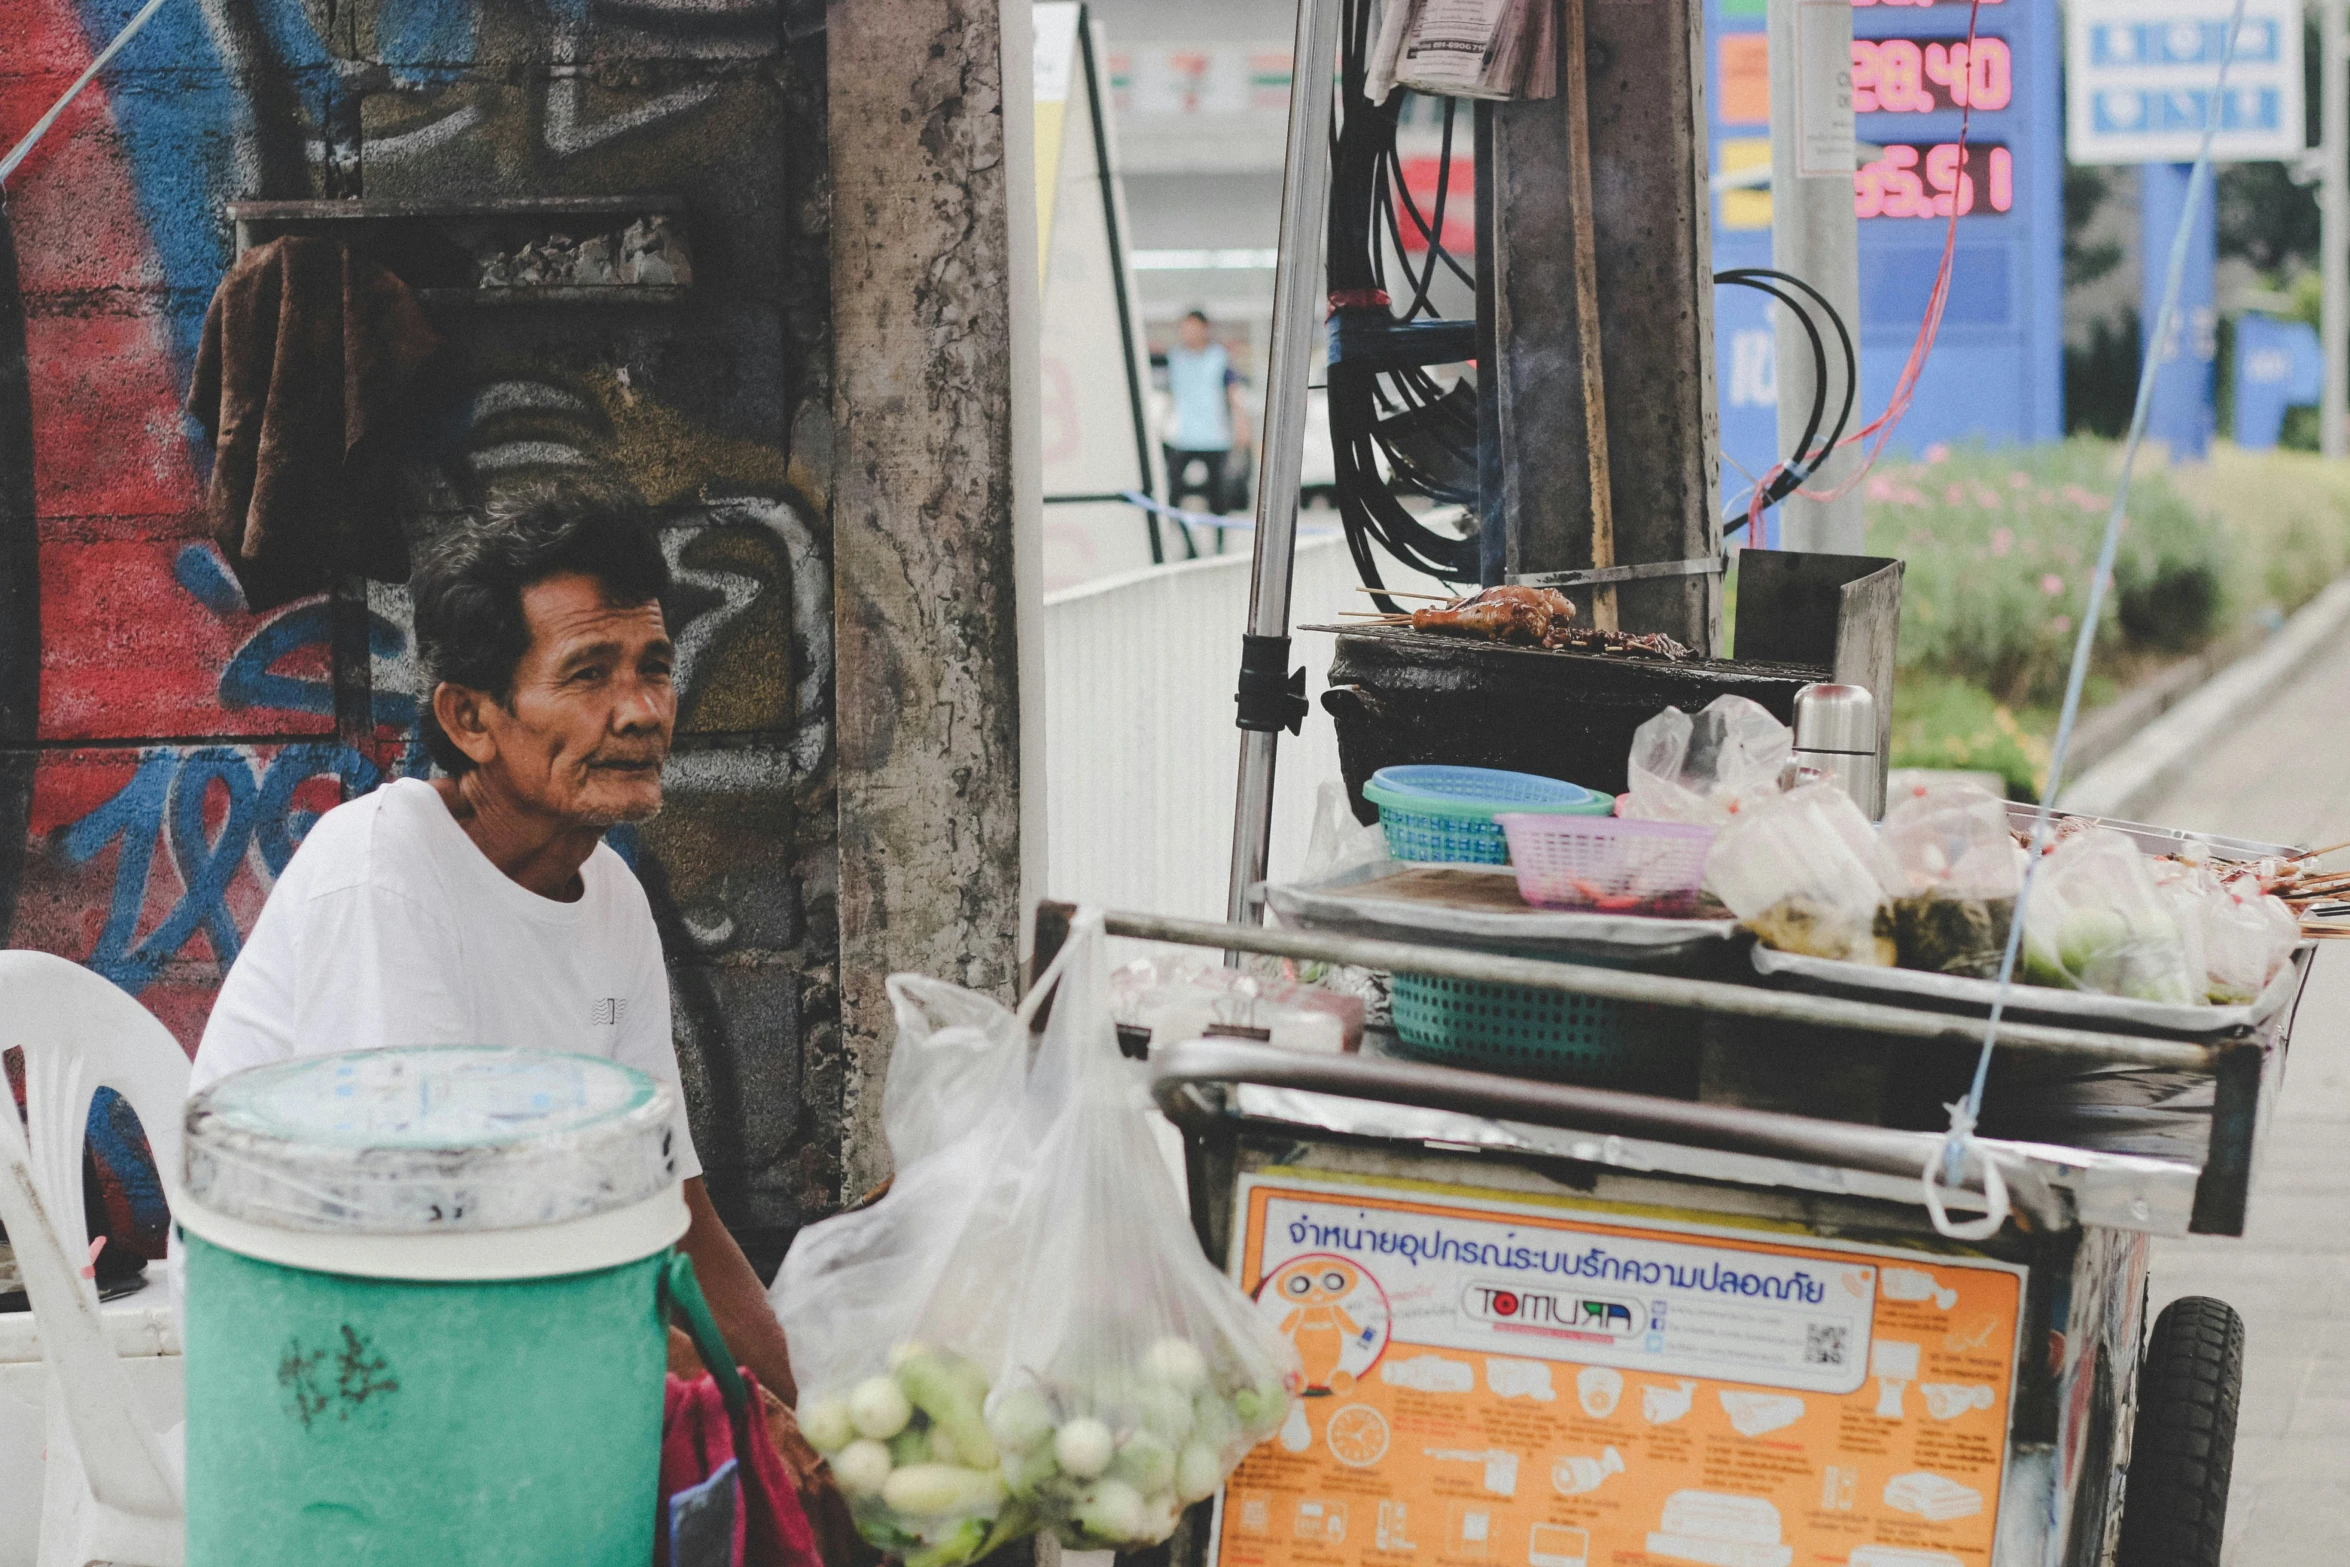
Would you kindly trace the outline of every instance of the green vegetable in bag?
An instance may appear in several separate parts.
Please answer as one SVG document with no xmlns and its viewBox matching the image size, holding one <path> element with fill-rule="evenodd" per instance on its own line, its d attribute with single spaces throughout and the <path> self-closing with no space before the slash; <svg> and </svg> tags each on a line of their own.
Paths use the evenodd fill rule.
<svg viewBox="0 0 2350 1567">
<path fill-rule="evenodd" d="M 2024 946 L 2025 976 L 2029 982 L 2165 1004 L 2203 1003 L 2207 989 L 2200 928 L 2182 928 L 2154 881 L 2149 860 L 2126 835 L 2098 827 L 2067 837 L 2049 851 L 2039 871 L 2027 916 Z"/>
</svg>

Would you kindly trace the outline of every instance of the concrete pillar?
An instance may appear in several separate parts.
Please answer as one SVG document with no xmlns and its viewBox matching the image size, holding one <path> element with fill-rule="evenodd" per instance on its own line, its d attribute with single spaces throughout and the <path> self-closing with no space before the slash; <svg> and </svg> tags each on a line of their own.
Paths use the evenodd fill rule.
<svg viewBox="0 0 2350 1567">
<path fill-rule="evenodd" d="M 1772 115 L 1772 265 L 1818 288 L 1844 322 L 1857 349 L 1860 330 L 1856 208 L 1852 192 L 1855 145 L 1851 77 L 1852 12 L 1848 6 L 1805 5 L 1796 0 L 1771 0 L 1768 13 Z M 1785 549 L 1856 555 L 1866 553 L 1862 497 L 1857 487 L 1830 501 L 1791 496 L 1781 504 L 1781 544 Z M 1806 431 L 1815 392 L 1810 340 L 1787 307 L 1775 306 L 1778 452 L 1791 457 Z M 1825 440 L 1833 429 L 1848 379 L 1834 328 L 1814 310 L 1817 328 L 1827 344 L 1829 401 L 1816 439 Z M 1805 487 L 1825 493 L 1847 480 L 1859 465 L 1857 445 L 1831 458 Z"/>
<path fill-rule="evenodd" d="M 1025 39 L 1025 0 L 833 0 L 827 9 L 836 431 L 833 470 L 842 1028 L 849 1062 L 843 1121 L 845 1190 L 852 1197 L 888 1172 L 877 1116 L 893 1029 L 883 981 L 891 971 L 917 970 L 1010 997 L 1017 973 L 1021 857 L 1012 278 L 1034 290 L 1035 254 L 1016 267 L 1015 206 L 1005 178 L 1020 139 L 1006 124 L 1001 41 L 1008 11 Z"/>
<path fill-rule="evenodd" d="M 2214 398 L 2216 225 L 2214 196 L 2207 190 L 2195 213 L 2175 318 L 2167 327 L 2159 319 L 2172 249 L 2190 188 L 2191 164 L 2149 164 L 2142 166 L 2140 221 L 2142 351 L 2160 359 L 2146 429 L 2146 439 L 2165 442 L 2173 459 L 2199 459 L 2207 454 L 2216 419 Z"/>
</svg>

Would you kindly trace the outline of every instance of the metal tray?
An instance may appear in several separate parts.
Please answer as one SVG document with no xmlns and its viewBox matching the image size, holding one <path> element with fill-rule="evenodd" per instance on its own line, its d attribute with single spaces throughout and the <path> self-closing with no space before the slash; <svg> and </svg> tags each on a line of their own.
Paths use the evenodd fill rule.
<svg viewBox="0 0 2350 1567">
<path fill-rule="evenodd" d="M 1405 875 L 1435 870 L 1494 883 L 1497 904 L 1502 888 L 1515 901 L 1515 874 L 1506 867 L 1444 866 L 1381 860 L 1311 884 L 1265 885 L 1264 898 L 1284 923 L 1298 928 L 1382 939 L 1418 941 L 1522 956 L 1589 960 L 1620 966 L 1679 966 L 1726 953 L 1745 933 L 1735 920 L 1653 917 L 1528 907 L 1466 907 L 1419 898 L 1380 897 L 1377 884 Z"/>
<path fill-rule="evenodd" d="M 2208 1039 L 2248 1034 L 2290 1003 L 2299 990 L 2311 943 L 2305 942 L 2251 1003 L 2233 1006 L 2164 1004 L 2021 983 L 2011 985 L 2003 1016 L 2087 1027 L 2113 1028 L 2190 1039 Z M 1999 987 L 1995 981 L 1825 959 L 1777 951 L 1756 943 L 1751 954 L 1756 972 L 1789 988 L 1873 999 L 1898 999 L 1987 1018 Z"/>
<path fill-rule="evenodd" d="M 2131 839 L 2143 852 L 2152 855 L 2170 855 L 2192 845 L 2210 849 L 2213 858 L 2246 863 L 2266 858 L 2296 859 L 2305 851 L 2295 846 L 2216 835 L 2056 809 L 2050 812 L 2053 825 L 2075 817 L 2120 832 Z M 2010 829 L 2028 837 L 2034 829 L 2039 807 L 2011 801 L 2006 806 Z"/>
</svg>

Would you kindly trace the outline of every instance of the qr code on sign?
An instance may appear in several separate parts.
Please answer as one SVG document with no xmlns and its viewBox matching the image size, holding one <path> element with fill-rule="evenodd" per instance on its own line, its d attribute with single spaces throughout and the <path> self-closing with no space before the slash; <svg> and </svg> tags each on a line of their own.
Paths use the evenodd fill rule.
<svg viewBox="0 0 2350 1567">
<path fill-rule="evenodd" d="M 1810 1365 L 1839 1366 L 1845 1363 L 1848 1327 L 1842 1324 L 1816 1323 L 1807 1326 L 1806 1333 L 1805 1363 Z"/>
</svg>

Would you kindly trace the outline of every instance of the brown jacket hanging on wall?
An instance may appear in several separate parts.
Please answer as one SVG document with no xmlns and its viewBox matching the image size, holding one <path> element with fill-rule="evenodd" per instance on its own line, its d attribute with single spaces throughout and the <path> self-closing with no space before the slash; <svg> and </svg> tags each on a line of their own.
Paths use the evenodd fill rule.
<svg viewBox="0 0 2350 1567">
<path fill-rule="evenodd" d="M 207 501 L 211 533 L 255 612 L 326 589 L 339 571 L 404 582 L 408 573 L 406 548 L 381 470 L 404 398 L 442 342 L 408 288 L 392 273 L 337 240 L 294 236 L 271 241 L 241 256 L 220 283 L 205 320 L 188 406 L 218 448 Z"/>
</svg>

